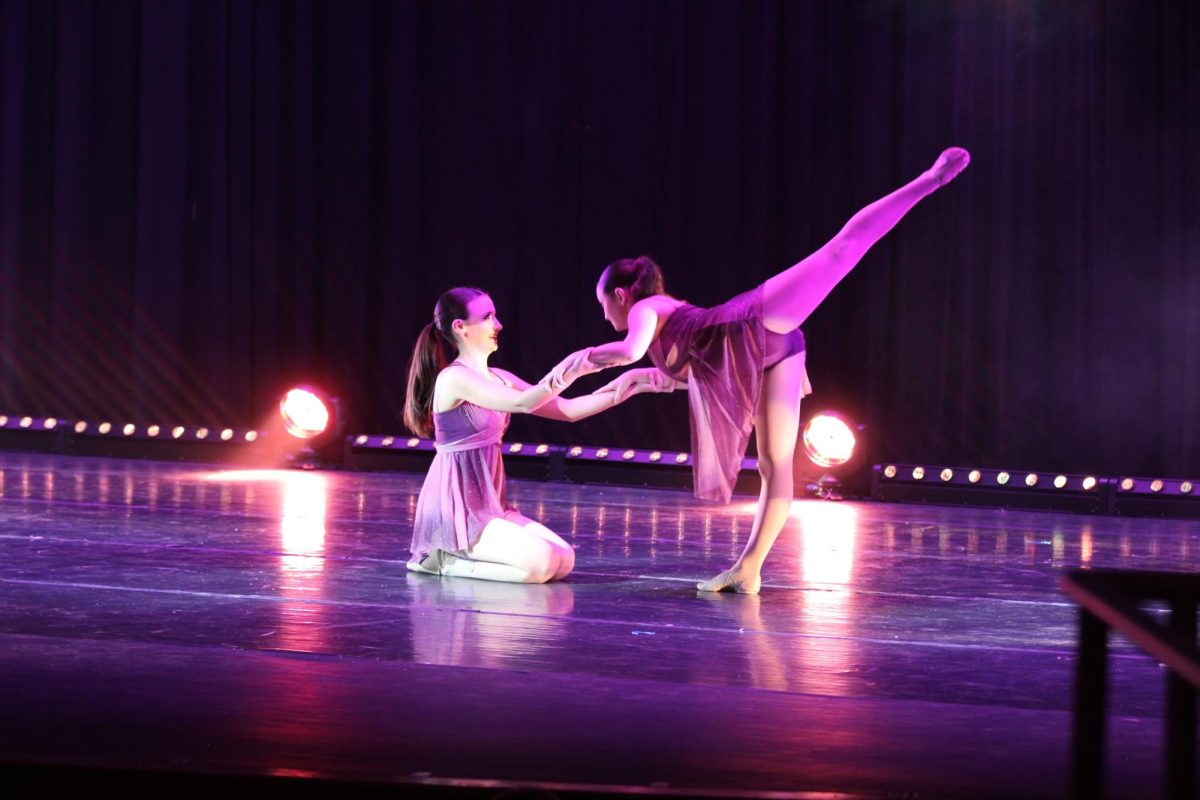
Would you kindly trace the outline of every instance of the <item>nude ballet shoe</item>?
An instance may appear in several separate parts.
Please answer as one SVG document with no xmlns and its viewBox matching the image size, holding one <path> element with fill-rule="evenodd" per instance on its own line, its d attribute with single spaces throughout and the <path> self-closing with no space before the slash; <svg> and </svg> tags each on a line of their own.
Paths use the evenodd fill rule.
<svg viewBox="0 0 1200 800">
<path fill-rule="evenodd" d="M 696 583 L 697 590 L 709 592 L 735 592 L 739 594 L 757 595 L 761 588 L 761 575 L 755 575 L 751 577 L 738 578 L 733 575 L 734 570 L 730 569 L 719 574 L 710 580 Z"/>
<path fill-rule="evenodd" d="M 447 554 L 440 550 L 433 550 L 428 553 L 422 558 L 420 562 L 414 561 L 407 562 L 406 567 L 409 571 L 425 574 L 440 575 L 444 557 L 452 558 Z"/>
<path fill-rule="evenodd" d="M 965 149 L 957 147 L 951 147 L 942 152 L 929 171 L 939 187 L 943 186 L 952 180 L 970 164 L 970 155 Z"/>
</svg>

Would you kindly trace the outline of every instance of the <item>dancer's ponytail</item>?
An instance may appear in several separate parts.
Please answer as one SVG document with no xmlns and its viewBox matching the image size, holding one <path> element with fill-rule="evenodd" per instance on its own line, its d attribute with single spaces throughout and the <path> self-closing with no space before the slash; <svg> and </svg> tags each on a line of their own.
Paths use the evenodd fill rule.
<svg viewBox="0 0 1200 800">
<path fill-rule="evenodd" d="M 605 294 L 612 294 L 616 288 L 625 288 L 634 302 L 653 295 L 665 293 L 665 286 L 661 268 L 650 258 L 644 255 L 631 259 L 620 259 L 609 264 L 602 274 L 600 281 L 601 288 Z"/>
<path fill-rule="evenodd" d="M 405 406 L 403 414 L 404 423 L 416 435 L 427 438 L 434 435 L 432 412 L 433 391 L 437 375 L 458 355 L 452 332 L 453 320 L 468 318 L 467 303 L 485 293 L 478 289 L 460 287 L 448 290 L 438 301 L 435 307 L 433 322 L 425 325 L 418 337 L 409 363 Z"/>
</svg>

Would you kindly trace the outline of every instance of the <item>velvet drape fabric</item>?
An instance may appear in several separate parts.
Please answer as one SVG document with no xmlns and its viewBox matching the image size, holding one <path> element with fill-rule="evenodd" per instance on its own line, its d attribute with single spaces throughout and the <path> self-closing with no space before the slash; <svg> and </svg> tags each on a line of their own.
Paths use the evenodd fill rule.
<svg viewBox="0 0 1200 800">
<path fill-rule="evenodd" d="M 843 2 L 571 2 L 293 2 L 0 0 L 0 412 L 140 422 L 256 425 L 291 381 L 310 380 L 340 394 L 355 431 L 400 432 L 406 361 L 440 291 L 459 284 L 490 291 L 506 328 L 493 363 L 535 380 L 572 349 L 613 339 L 593 292 L 607 261 L 647 253 L 663 264 L 669 291 L 699 305 L 717 305 L 818 248 L 856 209 L 919 174 L 948 144 L 968 147 L 974 162 L 958 181 L 925 201 L 871 252 L 805 325 L 814 393 L 806 407 L 838 407 L 870 425 L 875 459 L 1195 476 L 1200 456 L 1200 9 L 1188 1 L 858 0 Z M 643 397 L 577 426 L 514 418 L 512 439 L 687 449 L 686 397 Z"/>
</svg>

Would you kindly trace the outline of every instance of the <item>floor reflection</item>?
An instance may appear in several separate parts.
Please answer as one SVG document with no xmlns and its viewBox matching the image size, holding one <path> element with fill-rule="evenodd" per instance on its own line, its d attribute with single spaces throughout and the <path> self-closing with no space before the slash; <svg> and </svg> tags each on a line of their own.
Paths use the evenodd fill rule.
<svg viewBox="0 0 1200 800">
<path fill-rule="evenodd" d="M 528 585 L 456 578 L 441 578 L 411 574 L 408 578 L 408 586 L 412 594 L 411 615 L 414 661 L 428 664 L 496 668 L 531 661 L 567 636 L 567 617 L 574 608 L 574 592 L 568 584 L 558 583 Z"/>
<path fill-rule="evenodd" d="M 206 476 L 206 480 L 219 486 L 222 498 L 229 498 L 231 484 L 252 484 L 264 487 L 277 496 L 279 521 L 278 589 L 281 601 L 278 605 L 278 628 L 273 636 L 276 648 L 302 652 L 325 652 L 328 646 L 325 623 L 326 607 L 323 602 L 325 592 L 324 573 L 325 563 L 326 521 L 331 479 L 323 473 L 281 470 L 239 470 L 217 472 Z"/>
</svg>

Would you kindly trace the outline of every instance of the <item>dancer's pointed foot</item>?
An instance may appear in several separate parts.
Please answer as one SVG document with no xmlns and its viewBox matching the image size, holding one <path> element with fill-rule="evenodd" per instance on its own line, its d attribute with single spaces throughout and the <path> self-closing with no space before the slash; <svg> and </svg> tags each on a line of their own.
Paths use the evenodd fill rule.
<svg viewBox="0 0 1200 800">
<path fill-rule="evenodd" d="M 757 573 L 735 567 L 721 573 L 709 580 L 697 583 L 697 589 L 701 591 L 714 592 L 735 592 L 741 594 L 755 595 L 759 593 L 761 586 L 761 576 Z"/>
<path fill-rule="evenodd" d="M 970 155 L 965 149 L 957 147 L 951 147 L 942 152 L 929 171 L 939 187 L 943 186 L 954 178 L 967 167 L 970 161 Z"/>
</svg>

